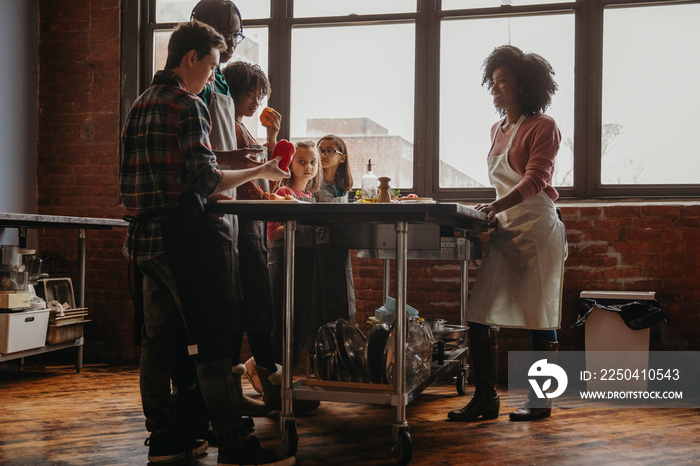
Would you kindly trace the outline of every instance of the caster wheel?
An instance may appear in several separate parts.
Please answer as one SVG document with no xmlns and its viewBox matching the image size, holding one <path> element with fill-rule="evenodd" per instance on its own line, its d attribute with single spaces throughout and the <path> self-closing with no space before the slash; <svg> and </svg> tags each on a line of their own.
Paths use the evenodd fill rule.
<svg viewBox="0 0 700 466">
<path fill-rule="evenodd" d="M 293 456 L 296 454 L 298 445 L 298 436 L 296 428 L 296 425 L 294 421 L 286 421 L 284 425 L 283 442 L 284 451 L 285 455 L 289 456 Z"/>
<path fill-rule="evenodd" d="M 393 455 L 395 458 L 398 464 L 403 466 L 409 464 L 412 457 L 412 444 L 410 434 L 407 430 L 400 430 L 398 433 L 398 438 L 392 450 Z"/>
<path fill-rule="evenodd" d="M 467 373 L 466 369 L 460 369 L 456 377 L 456 388 L 458 395 L 463 396 L 466 394 L 467 380 Z"/>
</svg>

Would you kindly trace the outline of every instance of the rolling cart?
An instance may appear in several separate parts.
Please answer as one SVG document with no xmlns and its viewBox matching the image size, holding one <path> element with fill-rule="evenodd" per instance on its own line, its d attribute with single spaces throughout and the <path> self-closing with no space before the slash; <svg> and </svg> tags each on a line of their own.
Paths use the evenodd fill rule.
<svg viewBox="0 0 700 466">
<path fill-rule="evenodd" d="M 206 206 L 208 211 L 218 213 L 245 214 L 259 220 L 282 222 L 285 226 L 285 287 L 282 386 L 282 410 L 280 416 L 280 425 L 285 453 L 292 455 L 296 453 L 298 442 L 295 417 L 292 411 L 292 399 L 381 404 L 396 407 L 392 424 L 393 454 L 399 464 L 408 464 L 413 453 L 409 427 L 406 417 L 406 406 L 422 391 L 448 372 L 456 369 L 466 357 L 468 349 L 464 347 L 449 352 L 442 364 L 432 364 L 431 371 L 427 378 L 408 385 L 406 378 L 406 337 L 408 326 L 406 310 L 406 282 L 407 260 L 412 258 L 429 259 L 460 260 L 462 285 L 461 308 L 461 324 L 466 324 L 466 293 L 468 261 L 479 257 L 478 242 L 472 240 L 487 228 L 485 215 L 471 208 L 455 203 L 417 204 L 309 204 L 292 201 L 225 201 Z M 310 384 L 303 379 L 293 384 L 291 344 L 294 314 L 293 309 L 295 230 L 297 224 L 329 227 L 331 244 L 350 249 L 358 249 L 358 256 L 384 259 L 384 294 L 389 295 L 389 261 L 395 258 L 396 309 L 393 383 L 389 386 L 378 386 L 349 382 L 334 386 L 322 383 Z M 457 377 L 457 392 L 464 395 L 467 371 L 460 367 Z M 441 236 L 441 227 L 457 232 L 457 236 Z"/>
</svg>

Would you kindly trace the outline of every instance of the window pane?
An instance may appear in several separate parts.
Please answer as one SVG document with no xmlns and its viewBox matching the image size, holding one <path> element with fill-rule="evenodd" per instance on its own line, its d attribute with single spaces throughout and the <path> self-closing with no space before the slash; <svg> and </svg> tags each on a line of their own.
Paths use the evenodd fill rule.
<svg viewBox="0 0 700 466">
<path fill-rule="evenodd" d="M 234 0 L 234 2 L 238 8 L 244 20 L 268 18 L 270 17 L 270 0 Z"/>
<path fill-rule="evenodd" d="M 700 15 L 699 4 L 605 10 L 604 22 L 603 99 L 602 123 L 601 178 L 603 184 L 667 184 L 700 183 L 700 154 L 696 143 L 688 146 L 685 136 L 697 134 L 695 113 L 700 104 L 700 88 L 695 84 L 700 70 L 700 63 L 697 58 L 700 47 L 700 30 L 697 26 L 697 19 Z"/>
<path fill-rule="evenodd" d="M 268 35 L 268 29 L 265 27 L 251 28 L 245 28 L 245 34 L 246 38 L 237 47 L 231 61 L 245 61 L 258 64 L 267 75 L 268 73 L 268 50 L 269 44 Z M 167 46 L 172 30 L 161 30 L 155 32 L 154 39 L 155 48 L 153 68 L 151 71 L 151 77 L 156 70 L 160 70 L 164 68 L 167 57 Z M 255 138 L 261 143 L 265 143 L 266 132 L 259 121 L 259 112 L 267 105 L 267 98 L 260 105 L 258 112 L 250 118 L 244 117 L 243 122 Z M 226 66 L 226 64 L 222 64 L 222 68 Z"/>
<path fill-rule="evenodd" d="M 362 15 L 371 14 L 398 13 L 416 12 L 417 0 L 355 0 L 351 1 L 343 0 L 294 0 L 294 17 L 301 17 L 330 16 L 344 16 L 354 14 Z"/>
<path fill-rule="evenodd" d="M 475 186 L 489 186 L 486 160 L 490 145 L 490 128 L 500 118 L 494 106 L 487 88 L 481 86 L 484 59 L 498 46 L 509 43 L 525 51 L 538 53 L 548 60 L 554 69 L 559 88 L 547 113 L 555 119 L 562 133 L 562 144 L 556 160 L 554 182 L 555 186 L 571 186 L 573 181 L 574 55 L 574 15 L 556 15 L 490 19 L 445 20 L 441 26 L 440 113 L 440 179 L 439 184 L 441 188 L 461 188 Z M 533 33 L 533 31 L 548 31 L 548 34 Z"/>
<path fill-rule="evenodd" d="M 372 159 L 376 176 L 390 176 L 392 188 L 409 188 L 413 186 L 414 64 L 415 33 L 413 24 L 348 27 L 294 29 L 292 38 L 291 99 L 291 136 L 296 139 L 318 139 L 328 133 L 339 135 L 347 143 L 355 185 L 359 186 L 368 159 Z"/>
<path fill-rule="evenodd" d="M 568 1 L 578 1 L 576 0 L 442 0 L 442 10 L 468 9 L 477 8 L 508 6 L 538 5 L 543 4 L 549 4 L 562 3 Z"/>
<path fill-rule="evenodd" d="M 185 22 L 190 20 L 192 10 L 199 0 L 156 0 L 156 23 L 181 22 Z M 269 1 L 255 0 L 235 0 L 234 3 L 238 8 L 244 20 L 251 19 L 268 18 L 270 15 L 270 5 Z"/>
<path fill-rule="evenodd" d="M 236 48 L 231 61 L 236 61 L 241 60 L 256 63 L 267 73 L 268 61 L 268 31 L 266 27 L 252 28 L 245 29 L 245 38 Z M 154 61 L 151 76 L 156 71 L 164 68 L 167 58 L 167 48 L 172 29 L 166 30 L 159 30 L 154 33 Z"/>
<path fill-rule="evenodd" d="M 244 28 L 245 39 L 236 48 L 231 61 L 246 61 L 252 63 L 258 64 L 269 78 L 268 63 L 269 34 L 267 27 Z M 257 112 L 251 117 L 243 117 L 243 123 L 259 143 L 263 144 L 266 139 L 266 131 L 260 123 L 259 119 L 259 115 L 262 110 L 267 104 L 267 98 L 261 104 Z M 274 94 L 275 90 L 273 87 L 272 91 Z"/>
<path fill-rule="evenodd" d="M 168 42 L 173 30 L 159 30 L 154 32 L 154 51 L 153 55 L 154 59 L 150 75 L 152 77 L 155 71 L 164 69 L 166 63 L 168 51 Z"/>
<path fill-rule="evenodd" d="M 156 0 L 156 23 L 181 22 L 185 22 L 190 20 L 192 10 L 199 0 Z"/>
</svg>

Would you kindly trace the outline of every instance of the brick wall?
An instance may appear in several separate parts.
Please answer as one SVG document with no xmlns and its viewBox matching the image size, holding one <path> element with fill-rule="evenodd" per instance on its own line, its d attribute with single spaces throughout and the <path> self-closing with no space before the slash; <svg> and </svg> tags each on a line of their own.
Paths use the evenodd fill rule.
<svg viewBox="0 0 700 466">
<path fill-rule="evenodd" d="M 120 2 L 116 0 L 40 0 L 40 59 L 38 163 L 38 213 L 49 214 L 120 218 L 124 213 L 118 204 L 116 187 L 119 155 L 120 29 Z M 700 293 L 698 285 L 700 262 L 700 206 L 696 203 L 668 202 L 660 204 L 645 205 L 641 203 L 585 205 L 561 203 L 570 246 L 570 256 L 566 265 L 563 323 L 560 338 L 563 349 L 583 350 L 583 329 L 569 329 L 575 320 L 575 305 L 580 291 L 590 289 L 655 291 L 671 320 L 670 326 L 656 325 L 652 330 L 652 350 L 700 350 L 696 336 L 700 331 Z M 93 321 L 88 325 L 86 335 L 86 360 L 99 362 L 135 359 L 139 351 L 130 344 L 132 311 L 126 277 L 126 262 L 120 250 L 124 235 L 122 231 L 87 232 L 88 258 L 86 302 Z M 458 322 L 459 294 L 459 265 L 452 262 L 409 261 L 408 302 L 428 317 L 444 316 L 451 322 Z M 360 321 L 364 321 L 381 303 L 382 260 L 358 260 L 353 257 Z M 45 231 L 39 233 L 38 244 L 41 253 L 63 255 L 74 265 L 77 257 L 77 239 L 74 231 Z M 503 330 L 500 350 L 528 348 L 523 331 Z M 476 266 L 470 266 L 470 287 L 477 272 Z"/>
<path fill-rule="evenodd" d="M 37 191 L 38 213 L 76 216 L 120 218 L 125 214 L 118 204 L 117 189 L 119 150 L 120 40 L 120 0 L 40 0 L 39 5 L 39 98 Z M 103 359 L 119 360 L 136 358 L 138 351 L 130 344 L 132 314 L 126 279 L 126 262 L 120 251 L 124 236 L 124 228 L 113 231 L 87 231 L 87 279 L 86 304 L 92 322 L 86 325 L 86 360 Z M 55 257 L 65 257 L 72 270 L 70 278 L 77 281 L 77 230 L 44 230 L 39 233 L 37 240 L 38 253 Z"/>
</svg>

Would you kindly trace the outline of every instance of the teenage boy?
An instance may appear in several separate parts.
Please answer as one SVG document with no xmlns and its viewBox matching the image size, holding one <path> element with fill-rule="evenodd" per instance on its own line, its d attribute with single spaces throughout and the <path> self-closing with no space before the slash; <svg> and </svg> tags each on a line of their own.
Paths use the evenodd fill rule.
<svg viewBox="0 0 700 466">
<path fill-rule="evenodd" d="M 213 79 L 221 51 L 226 49 L 225 39 L 210 27 L 196 20 L 179 26 L 171 35 L 165 69 L 157 72 L 151 85 L 132 106 L 122 133 L 122 154 L 120 168 L 120 200 L 133 216 L 127 235 L 125 254 L 133 260 L 142 274 L 144 317 L 140 371 L 141 396 L 148 431 L 149 461 L 156 463 L 203 455 L 209 445 L 206 441 L 190 437 L 178 422 L 170 399 L 170 384 L 173 368 L 189 355 L 195 358 L 199 383 L 219 446 L 218 464 L 293 465 L 294 457 L 280 459 L 261 446 L 242 419 L 231 368 L 232 347 L 227 333 L 237 325 L 236 293 L 232 281 L 231 243 L 219 230 L 218 218 L 203 211 L 204 199 L 215 198 L 224 191 L 256 178 L 279 180 L 290 174 L 280 169 L 276 160 L 262 163 L 239 157 L 226 160 L 226 154 L 218 154 L 219 161 L 236 169 L 220 170 L 209 140 L 211 124 L 208 110 L 198 95 Z"/>
</svg>

